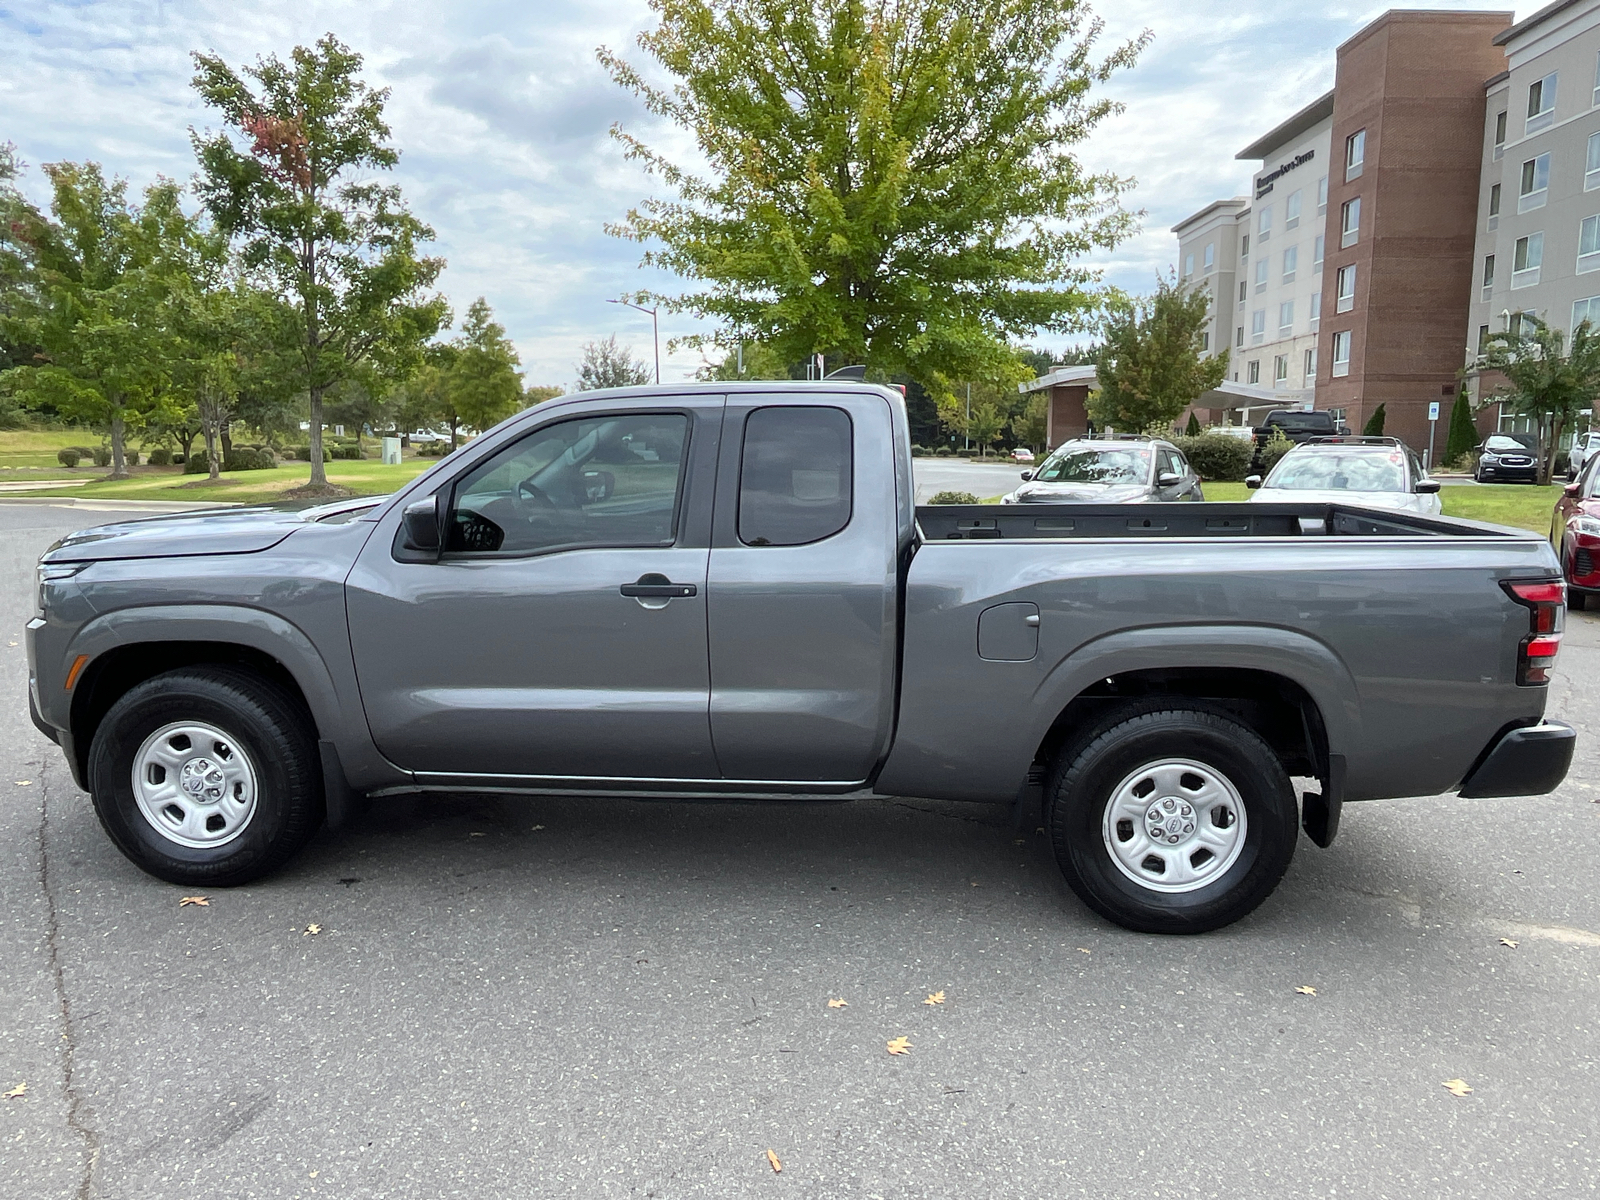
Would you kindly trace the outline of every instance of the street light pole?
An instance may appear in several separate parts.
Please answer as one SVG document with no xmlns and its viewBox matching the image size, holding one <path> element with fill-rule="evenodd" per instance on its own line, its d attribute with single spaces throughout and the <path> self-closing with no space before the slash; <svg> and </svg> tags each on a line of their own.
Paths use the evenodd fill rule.
<svg viewBox="0 0 1600 1200">
<path fill-rule="evenodd" d="M 652 316 L 654 350 L 655 354 L 655 381 L 658 386 L 661 382 L 658 317 L 658 309 L 644 307 L 625 300 L 607 300 L 608 303 L 620 304 L 648 314 Z"/>
</svg>

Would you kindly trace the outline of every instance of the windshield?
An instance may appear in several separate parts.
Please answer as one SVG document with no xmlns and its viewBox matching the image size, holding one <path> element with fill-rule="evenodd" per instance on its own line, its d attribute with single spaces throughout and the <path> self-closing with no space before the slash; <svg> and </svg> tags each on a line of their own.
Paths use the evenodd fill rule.
<svg viewBox="0 0 1600 1200">
<path fill-rule="evenodd" d="M 1266 425 L 1299 430 L 1315 429 L 1320 430 L 1331 430 L 1333 426 L 1331 415 L 1325 412 L 1272 412 L 1267 419 Z"/>
<path fill-rule="evenodd" d="M 1265 482 L 1265 487 L 1300 490 L 1340 490 L 1374 492 L 1397 492 L 1405 490 L 1405 475 L 1400 452 L 1338 453 L 1318 452 L 1286 455 Z"/>
<path fill-rule="evenodd" d="M 1151 450 L 1148 445 L 1108 448 L 1081 448 L 1058 452 L 1040 468 L 1035 477 L 1038 481 L 1051 482 L 1097 484 L 1145 484 L 1149 480 L 1151 464 Z"/>
<path fill-rule="evenodd" d="M 1521 453 L 1525 453 L 1529 450 L 1525 444 L 1515 438 L 1505 435 L 1490 435 L 1485 444 L 1486 449 L 1493 451 L 1505 451 Z"/>
</svg>

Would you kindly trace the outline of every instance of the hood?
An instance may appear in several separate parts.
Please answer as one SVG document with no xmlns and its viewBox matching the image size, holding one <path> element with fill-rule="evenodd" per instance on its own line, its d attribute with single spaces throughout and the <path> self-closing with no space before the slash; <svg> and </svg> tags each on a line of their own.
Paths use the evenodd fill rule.
<svg viewBox="0 0 1600 1200">
<path fill-rule="evenodd" d="M 1356 491 L 1339 489 L 1320 490 L 1262 488 L 1251 493 L 1249 498 L 1252 502 L 1323 504 L 1350 504 L 1375 508 L 1414 510 L 1418 508 L 1419 494 L 1407 492 Z"/>
<path fill-rule="evenodd" d="M 1012 493 L 1010 498 L 1013 503 L 1130 503 L 1150 499 L 1151 492 L 1148 486 L 1133 484 L 1054 483 L 1029 482 Z"/>
<path fill-rule="evenodd" d="M 268 550 L 308 523 L 342 515 L 351 509 L 349 502 L 295 510 L 271 507 L 212 509 L 170 514 L 98 526 L 78 531 L 59 540 L 42 557 L 41 562 L 60 563 L 250 553 Z"/>
</svg>

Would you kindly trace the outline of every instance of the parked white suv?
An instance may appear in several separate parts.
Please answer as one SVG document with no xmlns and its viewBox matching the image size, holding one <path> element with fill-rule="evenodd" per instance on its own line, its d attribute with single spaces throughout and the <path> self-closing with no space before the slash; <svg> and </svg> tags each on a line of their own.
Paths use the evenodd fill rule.
<svg viewBox="0 0 1600 1200">
<path fill-rule="evenodd" d="M 1570 481 L 1576 481 L 1584 464 L 1600 450 L 1600 431 L 1590 431 L 1576 436 L 1569 454 L 1569 465 L 1568 476 Z"/>
<path fill-rule="evenodd" d="M 1396 438 L 1364 436 L 1318 437 L 1287 452 L 1264 480 L 1258 475 L 1250 475 L 1245 482 L 1252 491 L 1251 501 L 1274 503 L 1316 502 L 1325 503 L 1348 502 L 1433 515 L 1441 514 L 1440 483 L 1428 478 L 1417 455 Z"/>
</svg>

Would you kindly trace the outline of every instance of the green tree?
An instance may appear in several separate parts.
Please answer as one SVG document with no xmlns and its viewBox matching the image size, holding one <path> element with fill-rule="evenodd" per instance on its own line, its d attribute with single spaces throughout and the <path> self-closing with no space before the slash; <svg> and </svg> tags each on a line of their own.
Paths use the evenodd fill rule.
<svg viewBox="0 0 1600 1200">
<path fill-rule="evenodd" d="M 271 278 L 280 295 L 297 306 L 299 321 L 298 384 L 309 404 L 312 488 L 327 488 L 322 456 L 323 397 L 339 381 L 371 372 L 394 380 L 421 366 L 423 344 L 437 332 L 448 313 L 443 297 L 429 293 L 444 265 L 441 259 L 422 256 L 417 248 L 434 233 L 406 209 L 398 187 L 373 183 L 364 176 L 392 169 L 398 160 L 383 113 L 389 91 L 371 88 L 357 76 L 363 60 L 329 34 L 311 48 L 296 46 L 287 64 L 272 55 L 237 73 L 217 55 L 196 53 L 194 86 L 204 101 L 221 112 L 228 127 L 219 133 L 191 133 L 201 170 L 199 192 L 220 230 L 242 240 L 245 265 Z"/>
<path fill-rule="evenodd" d="M 15 339 L 35 348 L 29 362 L 6 372 L 7 389 L 24 402 L 100 428 L 110 434 L 113 478 L 127 478 L 126 443 L 128 433 L 159 412 L 168 397 L 171 368 L 176 351 L 164 309 L 181 245 L 194 234 L 194 221 L 181 211 L 178 186 L 164 180 L 146 189 L 140 205 L 129 203 L 125 180 L 107 180 L 97 164 L 56 163 L 44 168 L 53 188 L 50 215 L 19 213 L 7 236 L 28 267 L 32 282 L 6 321 Z"/>
<path fill-rule="evenodd" d="M 1100 425 L 1128 432 L 1170 428 L 1183 408 L 1224 380 L 1229 362 L 1225 352 L 1203 358 L 1201 335 L 1210 298 L 1204 289 L 1185 290 L 1171 277 L 1158 279 L 1156 292 L 1148 298 L 1117 305 L 1107 314 L 1103 341 L 1096 362 L 1098 392 L 1090 396 L 1089 415 Z"/>
<path fill-rule="evenodd" d="M 1474 421 L 1466 387 L 1463 385 L 1458 391 L 1457 397 L 1452 409 L 1448 431 L 1445 458 L 1446 464 L 1452 464 L 1472 451 L 1480 440 Z"/>
<path fill-rule="evenodd" d="M 1203 430 L 1196 413 L 1191 410 L 1184 434 L 1191 437 L 1202 436 Z"/>
<path fill-rule="evenodd" d="M 503 326 L 493 320 L 491 310 L 485 298 L 479 297 L 469 307 L 461 336 L 455 340 L 456 354 L 450 369 L 447 384 L 450 399 L 451 449 L 456 447 L 458 422 L 480 432 L 519 411 L 523 395 L 519 357 Z"/>
<path fill-rule="evenodd" d="M 1384 432 L 1386 415 L 1384 403 L 1380 403 L 1371 414 L 1363 427 L 1362 436 L 1383 436 Z"/>
<path fill-rule="evenodd" d="M 822 351 L 868 367 L 874 378 L 909 377 L 942 394 L 953 379 L 994 378 L 1015 358 L 1007 339 L 1075 326 L 1094 307 L 1095 274 L 1079 264 L 1089 251 L 1119 244 L 1136 224 L 1118 203 L 1131 181 L 1085 170 L 1074 150 L 1118 105 L 1098 94 L 1098 86 L 1134 61 L 1146 37 L 1094 58 L 1100 27 L 1079 0 L 829 0 L 797 5 L 784 0 L 650 0 L 660 24 L 637 39 L 655 66 L 639 69 L 604 48 L 598 54 L 617 82 L 640 96 L 650 110 L 692 133 L 710 170 L 699 176 L 617 127 L 614 136 L 676 196 L 650 199 L 610 231 L 651 246 L 643 261 L 702 283 L 699 291 L 653 298 L 668 308 L 723 322 L 722 342 L 766 342 L 786 364 Z M 670 87 L 653 83 L 657 68 L 672 79 Z"/>
<path fill-rule="evenodd" d="M 592 341 L 584 345 L 582 359 L 577 365 L 578 375 L 575 387 L 580 391 L 648 384 L 654 377 L 651 368 L 641 360 L 634 357 L 630 346 L 619 346 L 613 335 L 604 341 Z"/>
<path fill-rule="evenodd" d="M 1046 389 L 1026 394 L 1022 410 L 1012 419 L 1012 429 L 1015 440 L 1035 450 L 1041 450 L 1045 445 L 1048 435 L 1048 415 L 1049 393 Z"/>
<path fill-rule="evenodd" d="M 1561 330 L 1536 317 L 1524 316 L 1518 329 L 1494 335 L 1488 341 L 1481 364 L 1483 372 L 1498 372 L 1506 381 L 1486 398 L 1485 402 L 1499 402 L 1518 415 L 1532 419 L 1540 434 L 1539 483 L 1549 484 L 1563 436 L 1580 416 L 1591 413 L 1600 395 L 1600 333 L 1586 318 L 1573 329 L 1569 347 Z"/>
<path fill-rule="evenodd" d="M 521 403 L 523 409 L 531 408 L 565 394 L 564 389 L 557 385 L 528 385 L 523 392 Z"/>
</svg>

